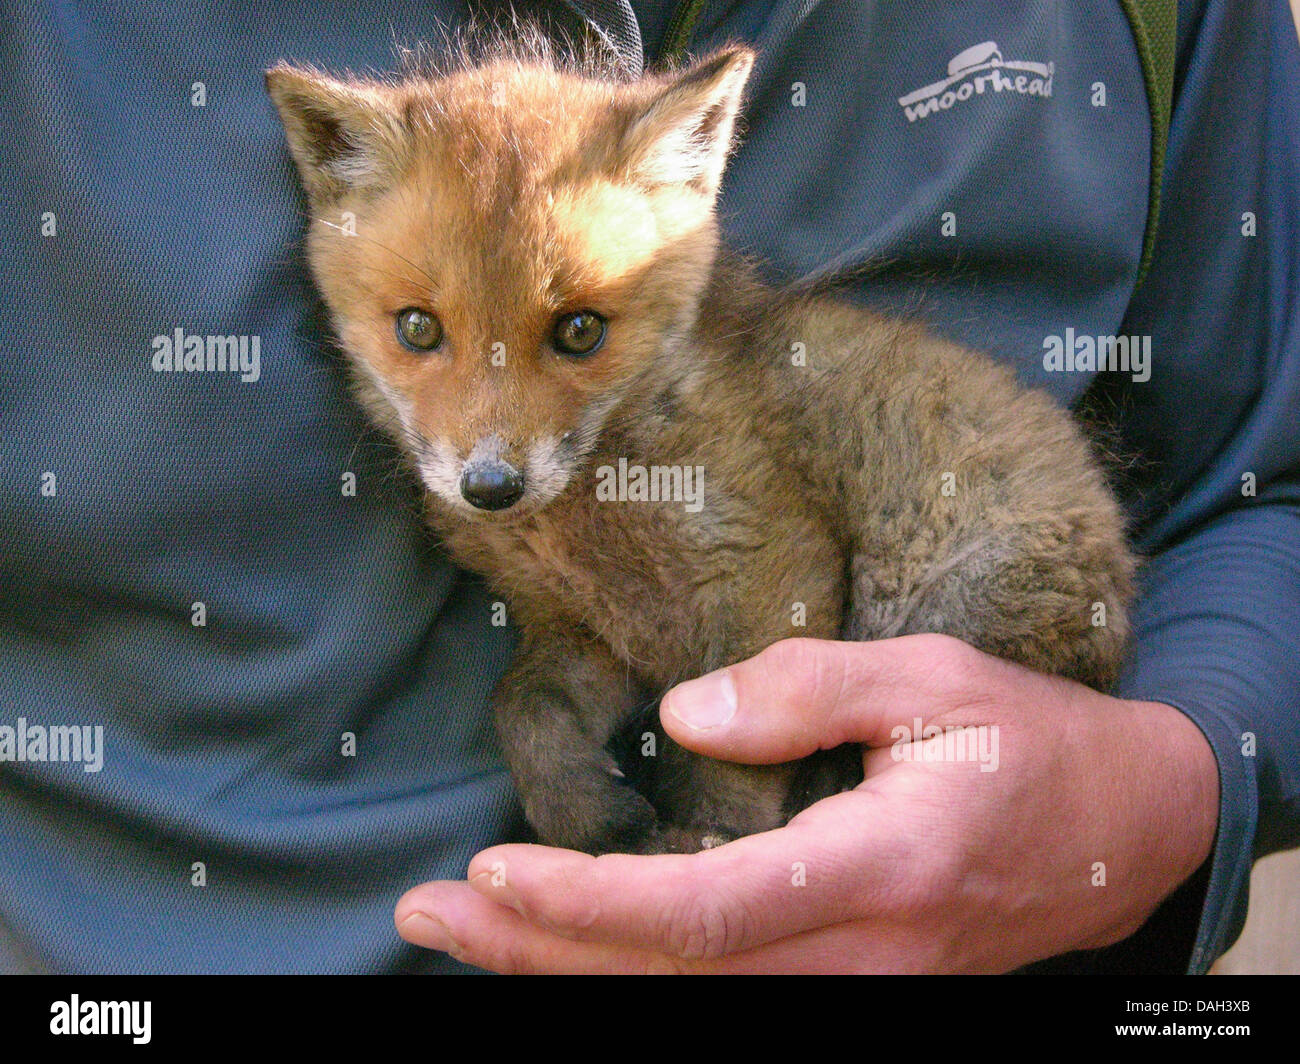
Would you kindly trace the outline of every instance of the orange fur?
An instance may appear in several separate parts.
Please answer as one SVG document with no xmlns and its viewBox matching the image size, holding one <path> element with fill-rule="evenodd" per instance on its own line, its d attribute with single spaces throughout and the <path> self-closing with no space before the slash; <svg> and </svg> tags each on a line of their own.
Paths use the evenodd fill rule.
<svg viewBox="0 0 1300 1064">
<path fill-rule="evenodd" d="M 855 779 L 862 766 L 852 749 L 794 766 L 732 767 L 665 746 L 644 796 L 622 781 L 605 746 L 673 683 L 737 661 L 791 635 L 865 639 L 932 630 L 1028 665 L 1103 686 L 1114 676 L 1125 640 L 1132 568 L 1120 515 L 1084 438 L 1065 413 L 985 357 L 818 293 L 769 291 L 720 247 L 714 205 L 752 53 L 736 46 L 676 73 L 630 82 L 506 49 L 467 67 L 390 82 L 330 78 L 316 71 L 281 66 L 267 76 L 311 202 L 310 265 L 357 373 L 360 398 L 406 450 L 428 489 L 429 516 L 458 562 L 487 576 L 523 630 L 520 653 L 495 698 L 503 745 L 529 817 L 544 841 L 588 849 L 693 849 L 709 840 L 777 826 L 801 806 Z M 598 472 L 621 461 L 702 471 L 704 495 L 697 511 L 673 501 L 613 503 L 598 492 Z M 562 354 L 552 341 L 558 318 L 582 310 L 606 319 L 605 344 L 585 358 Z M 523 495 L 490 512 L 469 499 L 466 477 L 487 468 L 517 472 Z M 437 315 L 444 334 L 439 348 L 418 354 L 399 344 L 393 320 L 407 306 Z"/>
</svg>

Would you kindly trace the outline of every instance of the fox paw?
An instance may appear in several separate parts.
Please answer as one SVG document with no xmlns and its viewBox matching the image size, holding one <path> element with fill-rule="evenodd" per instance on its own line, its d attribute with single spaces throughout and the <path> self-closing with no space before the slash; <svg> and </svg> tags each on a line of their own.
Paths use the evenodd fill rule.
<svg viewBox="0 0 1300 1064">
<path fill-rule="evenodd" d="M 645 840 L 645 847 L 639 852 L 665 854 L 673 853 L 682 854 L 693 853 L 723 845 L 734 840 L 736 836 L 711 828 L 692 827 L 688 828 L 675 825 L 660 825 L 653 834 Z"/>
</svg>

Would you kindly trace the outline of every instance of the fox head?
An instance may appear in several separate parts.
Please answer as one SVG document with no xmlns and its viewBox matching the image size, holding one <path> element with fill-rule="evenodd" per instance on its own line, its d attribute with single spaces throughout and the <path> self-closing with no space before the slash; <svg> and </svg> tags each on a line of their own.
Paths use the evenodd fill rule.
<svg viewBox="0 0 1300 1064">
<path fill-rule="evenodd" d="M 279 65 L 266 76 L 309 200 L 309 262 L 370 414 L 406 449 L 427 489 L 465 517 L 533 512 L 560 494 L 595 445 L 606 417 L 631 386 L 689 334 L 717 252 L 716 199 L 753 53 L 737 45 L 674 73 L 629 82 L 591 76 L 549 62 L 506 56 L 445 74 L 388 82 L 333 78 L 310 68 Z"/>
</svg>

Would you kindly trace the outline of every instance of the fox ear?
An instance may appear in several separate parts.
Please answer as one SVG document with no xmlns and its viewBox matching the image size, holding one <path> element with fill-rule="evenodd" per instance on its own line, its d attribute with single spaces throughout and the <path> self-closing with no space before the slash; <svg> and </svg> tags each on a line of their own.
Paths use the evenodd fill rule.
<svg viewBox="0 0 1300 1064">
<path fill-rule="evenodd" d="M 688 184 L 711 196 L 717 193 L 730 148 L 743 90 L 756 58 L 748 47 L 732 46 L 686 68 L 653 95 L 630 124 L 623 138 L 622 157 L 637 177 L 648 184 Z"/>
<path fill-rule="evenodd" d="M 384 86 L 347 84 L 310 69 L 281 64 L 266 73 L 266 87 L 279 111 L 286 133 L 289 147 L 313 206 L 328 204 L 346 192 L 382 185 L 395 170 L 403 141 L 403 123 Z"/>
</svg>

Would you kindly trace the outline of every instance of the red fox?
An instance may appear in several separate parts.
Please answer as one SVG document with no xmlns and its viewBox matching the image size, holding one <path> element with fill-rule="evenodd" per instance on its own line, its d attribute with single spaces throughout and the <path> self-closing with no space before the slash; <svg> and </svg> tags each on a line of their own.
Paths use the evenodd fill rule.
<svg viewBox="0 0 1300 1064">
<path fill-rule="evenodd" d="M 689 851 L 780 826 L 812 801 L 861 781 L 861 751 L 844 747 L 792 765 L 740 766 L 693 755 L 663 739 L 639 790 L 618 767 L 610 743 L 674 684 L 746 658 L 787 637 L 859 640 L 938 632 L 1031 667 L 1102 687 L 1114 679 L 1125 643 L 1133 567 L 1120 513 L 1087 441 L 1068 414 L 985 356 L 820 292 L 765 287 L 752 265 L 721 248 L 715 207 L 754 53 L 733 45 L 680 70 L 632 79 L 529 46 L 500 46 L 487 57 L 387 81 L 335 77 L 284 64 L 266 76 L 309 200 L 309 262 L 369 415 L 395 438 L 425 488 L 428 517 L 455 561 L 485 576 L 522 632 L 514 661 L 495 692 L 494 719 L 526 816 L 542 842 L 596 853 Z"/>
</svg>

